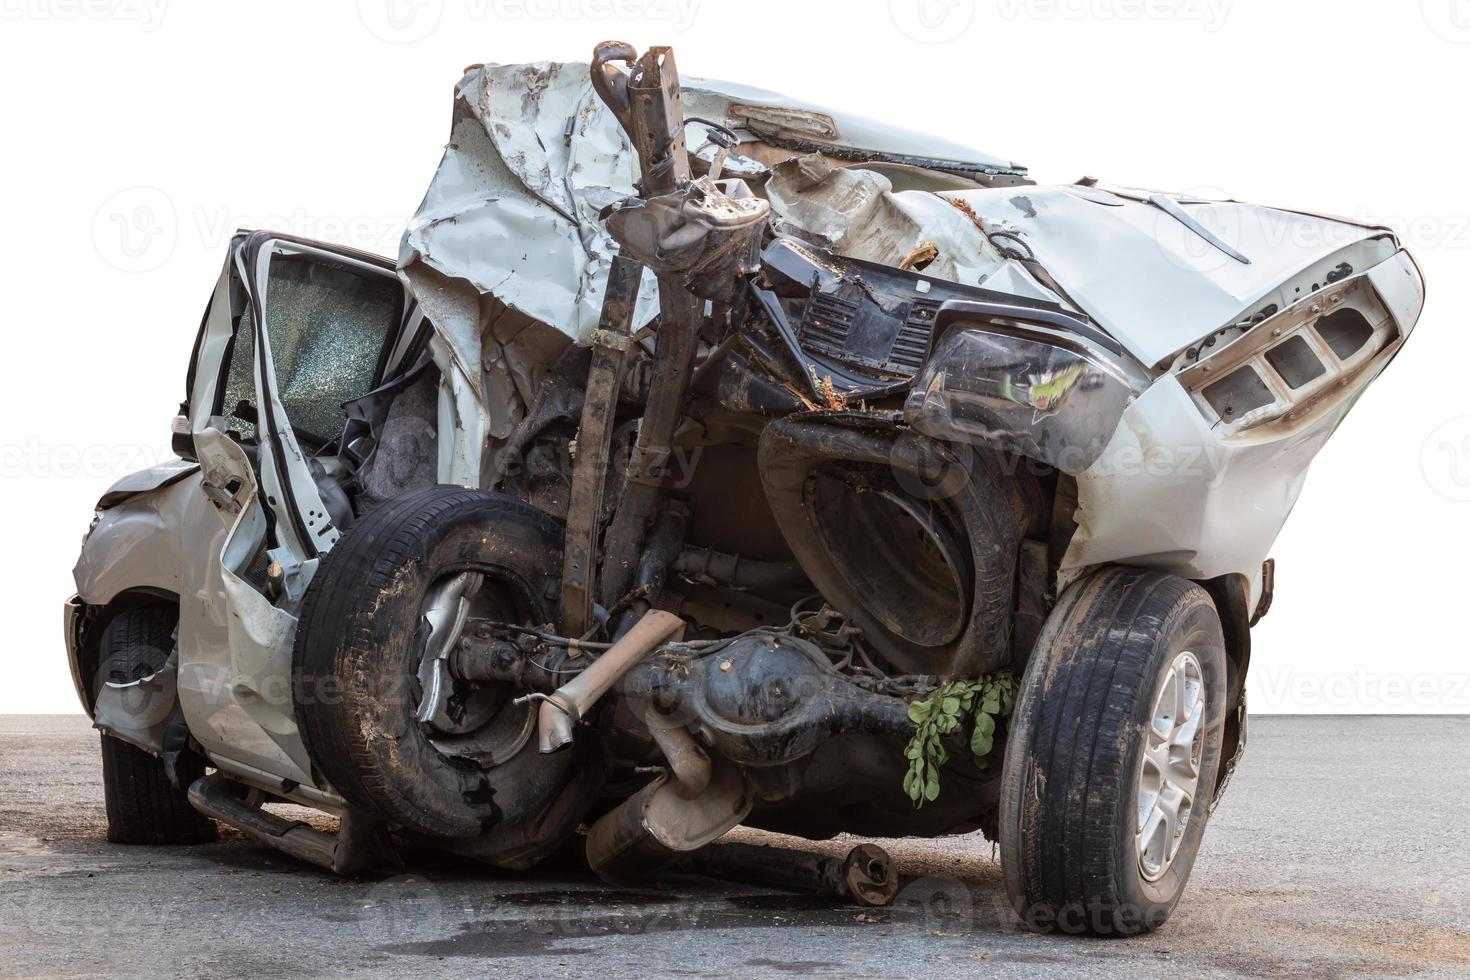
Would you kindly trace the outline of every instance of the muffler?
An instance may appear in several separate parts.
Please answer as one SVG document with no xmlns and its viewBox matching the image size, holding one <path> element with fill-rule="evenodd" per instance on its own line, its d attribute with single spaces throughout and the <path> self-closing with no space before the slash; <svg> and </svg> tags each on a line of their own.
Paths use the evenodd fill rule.
<svg viewBox="0 0 1470 980">
<path fill-rule="evenodd" d="M 631 884 L 651 877 L 684 854 L 708 845 L 737 825 L 749 814 L 754 802 L 754 791 L 742 772 L 731 763 L 709 757 L 684 727 L 660 728 L 651 723 L 649 730 L 668 762 L 668 769 L 614 810 L 600 818 L 587 836 L 587 855 L 590 866 L 603 880 L 617 884 Z"/>
</svg>

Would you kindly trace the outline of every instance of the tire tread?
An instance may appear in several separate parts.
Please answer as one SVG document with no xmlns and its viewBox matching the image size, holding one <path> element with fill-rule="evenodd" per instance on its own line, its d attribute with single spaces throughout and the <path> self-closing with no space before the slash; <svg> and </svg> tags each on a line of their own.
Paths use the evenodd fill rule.
<svg viewBox="0 0 1470 980">
<path fill-rule="evenodd" d="M 382 504 L 353 525 L 322 562 L 306 594 L 300 613 L 293 667 L 298 695 L 307 687 L 302 680 L 338 677 L 345 684 L 354 676 L 390 670 L 373 610 L 373 600 L 388 591 L 407 568 L 426 561 L 450 520 L 464 520 L 469 513 L 484 528 L 521 528 L 558 554 L 562 530 L 548 516 L 517 499 L 477 490 L 440 485 L 405 494 Z M 400 822 L 413 818 L 413 787 L 401 785 L 397 774 L 387 770 L 345 695 L 332 704 L 304 704 L 298 696 L 296 714 L 308 754 L 331 786 L 351 802 Z M 391 733 L 396 740 L 407 733 L 402 730 Z"/>
<path fill-rule="evenodd" d="M 1116 876 L 1116 844 L 1132 811 L 1121 801 L 1133 783 L 1129 761 L 1134 740 L 1133 722 L 1140 699 L 1151 697 L 1158 646 L 1205 603 L 1213 617 L 1213 604 L 1202 588 L 1184 579 L 1142 569 L 1113 567 L 1101 570 L 1068 589 L 1048 619 L 1021 686 L 1007 754 L 1001 804 L 1001 847 L 1008 891 L 1022 917 L 1037 908 L 1103 910 L 1098 931 L 1135 931 L 1133 923 L 1112 919 L 1109 909 L 1128 909 L 1126 882 Z M 1202 773 L 1203 786 L 1212 774 Z"/>
<path fill-rule="evenodd" d="M 169 781 L 161 759 L 121 739 L 102 733 L 100 743 L 108 841 L 115 843 L 146 845 L 181 845 L 207 843 L 218 838 L 216 823 L 190 806 L 186 792 L 176 789 Z M 130 680 L 136 678 L 140 669 L 150 672 L 159 668 L 170 652 L 178 613 L 174 608 L 160 605 L 127 609 L 114 616 L 105 627 L 101 642 L 101 664 L 118 666 Z"/>
</svg>

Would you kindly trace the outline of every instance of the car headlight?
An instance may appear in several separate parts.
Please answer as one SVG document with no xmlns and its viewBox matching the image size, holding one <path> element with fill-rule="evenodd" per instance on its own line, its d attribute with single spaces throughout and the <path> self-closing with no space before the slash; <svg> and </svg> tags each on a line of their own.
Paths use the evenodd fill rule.
<svg viewBox="0 0 1470 980">
<path fill-rule="evenodd" d="M 1138 387 L 1123 367 L 1091 343 L 1060 330 L 1045 330 L 999 317 L 982 322 L 964 320 L 964 310 L 951 310 L 946 306 L 947 329 L 939 336 L 905 404 L 905 417 L 915 429 L 931 437 L 978 444 L 1035 459 L 1073 475 L 1084 471 L 1101 455 Z"/>
</svg>

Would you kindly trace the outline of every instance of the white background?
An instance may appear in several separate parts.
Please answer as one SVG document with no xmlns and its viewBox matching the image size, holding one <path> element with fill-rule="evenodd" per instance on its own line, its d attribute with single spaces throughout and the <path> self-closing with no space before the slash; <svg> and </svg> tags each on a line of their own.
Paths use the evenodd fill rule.
<svg viewBox="0 0 1470 980">
<path fill-rule="evenodd" d="M 1470 0 L 1319 0 L 873 0 L 841 3 L 672 0 L 376 0 L 316 3 L 263 0 L 228 5 L 180 0 L 0 0 L 0 211 L 7 353 L 0 389 L 0 469 L 6 527 L 0 579 L 6 637 L 0 713 L 77 711 L 61 643 L 60 609 L 94 500 L 116 477 L 167 456 L 167 425 L 181 396 L 190 343 L 232 230 L 262 226 L 396 255 L 396 239 L 432 175 L 448 130 L 452 88 L 464 66 L 482 61 L 585 60 L 602 38 L 673 44 L 684 73 L 739 80 L 949 136 L 1028 164 L 1039 181 L 1103 180 L 1337 213 L 1394 225 L 1418 258 L 1428 283 L 1428 305 L 1415 335 L 1320 456 L 1275 552 L 1279 568 L 1276 607 L 1256 631 L 1250 706 L 1258 712 L 1463 712 L 1470 709 L 1465 622 L 1470 520 L 1470 405 L 1467 389 L 1470 226 L 1464 103 L 1470 91 Z"/>
</svg>

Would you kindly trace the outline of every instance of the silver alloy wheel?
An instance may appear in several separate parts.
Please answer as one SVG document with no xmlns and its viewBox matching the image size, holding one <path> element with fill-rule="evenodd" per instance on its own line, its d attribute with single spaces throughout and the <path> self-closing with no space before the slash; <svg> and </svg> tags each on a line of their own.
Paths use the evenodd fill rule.
<svg viewBox="0 0 1470 980">
<path fill-rule="evenodd" d="M 417 672 L 420 691 L 416 720 L 434 733 L 457 734 L 484 723 L 485 717 L 469 719 L 470 724 L 450 710 L 449 700 L 455 686 L 448 672 L 448 656 L 459 640 L 470 605 L 470 600 L 480 589 L 484 578 L 476 572 L 461 572 L 437 581 L 424 600 L 421 616 L 427 631 L 424 641 L 424 652 Z"/>
<path fill-rule="evenodd" d="M 514 619 L 514 614 L 480 573 L 468 571 L 447 575 L 432 586 L 423 602 L 420 628 L 425 648 L 417 671 L 419 692 L 415 718 L 423 727 L 432 744 L 443 754 L 469 760 L 488 769 L 503 764 L 520 752 L 535 731 L 536 713 L 533 705 L 513 705 L 504 685 L 459 683 L 449 673 L 449 656 L 461 638 L 466 622 L 472 615 L 490 619 Z"/>
<path fill-rule="evenodd" d="M 1186 651 L 1179 653 L 1167 669 L 1153 707 L 1140 767 L 1137 800 L 1136 848 L 1141 875 L 1149 882 L 1160 880 L 1172 864 L 1187 827 L 1194 806 L 1204 745 L 1205 683 L 1200 663 L 1193 653 Z"/>
</svg>

